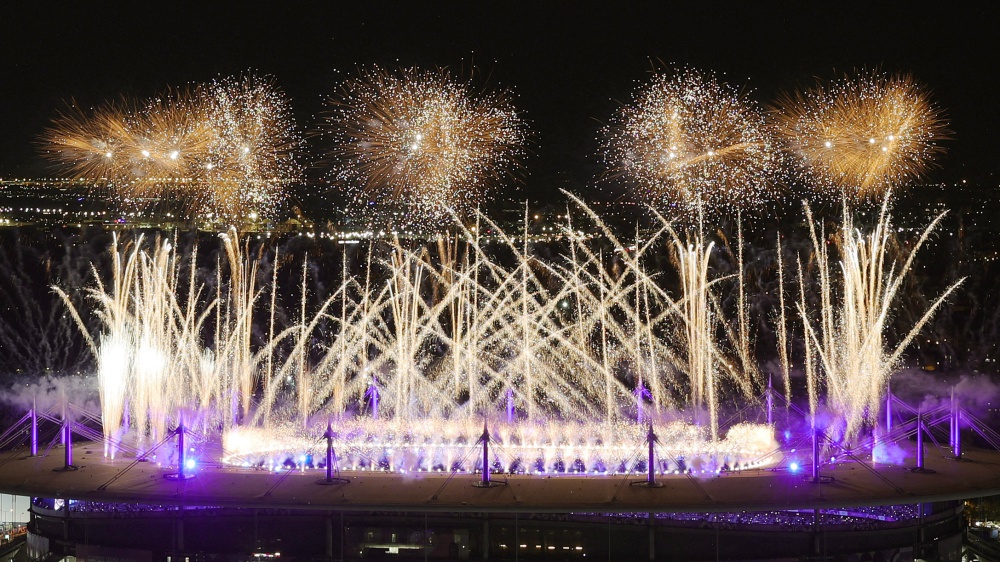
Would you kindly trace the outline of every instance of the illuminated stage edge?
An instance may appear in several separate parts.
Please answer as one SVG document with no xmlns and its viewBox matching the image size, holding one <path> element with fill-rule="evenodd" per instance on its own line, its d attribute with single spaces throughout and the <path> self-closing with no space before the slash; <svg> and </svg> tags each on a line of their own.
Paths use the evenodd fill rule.
<svg viewBox="0 0 1000 562">
<path fill-rule="evenodd" d="M 161 467 L 153 462 L 135 463 L 129 459 L 107 460 L 99 443 L 77 443 L 74 448 L 76 470 L 58 470 L 66 464 L 60 445 L 34 458 L 27 448 L 7 452 L 7 459 L 0 466 L 0 492 L 18 495 L 108 502 L 339 511 L 450 512 L 571 512 L 582 513 L 755 511 L 885 505 L 955 500 L 1000 494 L 1000 452 L 966 447 L 960 462 L 931 446 L 923 457 L 924 471 L 912 471 L 913 465 L 895 465 L 842 461 L 822 465 L 820 483 L 812 482 L 807 470 L 757 469 L 698 477 L 682 474 L 657 475 L 657 487 L 645 487 L 646 475 L 551 475 L 492 474 L 491 486 L 483 487 L 480 473 L 421 473 L 409 474 L 363 471 L 341 471 L 342 482 L 323 482 L 324 469 L 291 469 L 278 472 L 246 468 L 202 465 L 188 472 L 194 477 L 177 479 L 175 467 Z M 917 457 L 912 441 L 899 443 L 909 460 Z"/>
</svg>

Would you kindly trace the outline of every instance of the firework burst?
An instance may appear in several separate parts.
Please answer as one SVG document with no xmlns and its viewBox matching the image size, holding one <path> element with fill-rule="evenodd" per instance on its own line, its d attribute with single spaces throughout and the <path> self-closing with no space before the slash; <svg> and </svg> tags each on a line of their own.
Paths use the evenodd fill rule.
<svg viewBox="0 0 1000 562">
<path fill-rule="evenodd" d="M 129 125 L 120 132 L 121 150 L 112 157 L 117 163 L 116 173 L 111 177 L 116 191 L 122 199 L 141 205 L 145 202 L 181 194 L 197 175 L 198 166 L 205 158 L 214 133 L 197 90 L 170 90 L 126 113 L 124 121 Z"/>
<path fill-rule="evenodd" d="M 205 194 L 203 205 L 226 216 L 245 216 L 253 210 L 265 215 L 282 202 L 284 194 L 283 185 L 301 175 L 301 167 L 295 156 L 303 147 L 294 125 L 288 100 L 270 81 L 248 76 L 241 79 L 231 78 L 215 82 L 204 88 L 205 103 L 213 133 L 208 156 L 202 167 L 208 184 L 213 187 Z"/>
<path fill-rule="evenodd" d="M 385 198 L 406 208 L 411 220 L 418 222 L 439 220 L 447 216 L 449 208 L 462 216 L 475 209 L 508 174 L 518 167 L 526 135 L 524 125 L 504 93 L 473 97 L 469 84 L 454 82 L 448 72 L 405 69 L 395 72 L 374 68 L 343 84 L 338 95 L 330 100 L 331 111 L 325 124 L 333 140 L 332 155 L 335 181 L 348 190 L 361 190 L 370 198 Z"/>
<path fill-rule="evenodd" d="M 799 164 L 805 182 L 812 190 L 839 195 L 843 193 L 851 199 L 877 199 L 889 189 L 921 175 L 926 169 L 933 156 L 941 150 L 937 142 L 947 137 L 946 126 L 941 111 L 933 105 L 924 89 L 908 75 L 871 74 L 845 78 L 828 84 L 820 83 L 806 91 L 784 96 L 774 111 L 776 129 Z"/>
<path fill-rule="evenodd" d="M 112 196 L 123 206 L 140 207 L 163 201 L 180 201 L 191 214 L 238 221 L 254 214 L 264 217 L 273 213 L 283 199 L 283 184 L 300 176 L 301 168 L 295 159 L 302 142 L 297 136 L 286 97 L 268 81 L 251 76 L 227 79 L 187 89 L 174 89 L 144 102 L 125 99 L 121 103 L 105 105 L 87 114 L 75 104 L 57 116 L 42 138 L 46 154 L 66 171 L 82 178 L 105 180 Z"/>
<path fill-rule="evenodd" d="M 87 113 L 74 101 L 68 104 L 66 109 L 58 113 L 42 138 L 46 155 L 58 165 L 82 177 L 91 178 L 104 178 L 117 183 L 122 170 L 120 156 L 127 143 L 130 128 L 126 120 L 129 113 L 112 104 L 106 104 Z"/>
<path fill-rule="evenodd" d="M 717 81 L 713 75 L 688 69 L 670 75 L 660 74 L 635 94 L 633 104 L 624 106 L 604 131 L 604 153 L 612 173 L 633 181 L 644 195 L 656 203 L 686 207 L 702 206 L 710 210 L 733 209 L 760 204 L 774 191 L 776 174 L 780 168 L 780 158 L 760 110 L 754 103 L 729 85 Z"/>
</svg>

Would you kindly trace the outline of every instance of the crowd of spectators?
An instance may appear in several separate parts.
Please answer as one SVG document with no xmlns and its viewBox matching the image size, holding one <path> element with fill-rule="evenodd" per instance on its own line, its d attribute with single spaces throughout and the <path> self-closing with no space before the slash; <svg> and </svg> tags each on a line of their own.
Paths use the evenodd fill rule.
<svg viewBox="0 0 1000 562">
<path fill-rule="evenodd" d="M 185 506 L 144 503 L 109 502 L 74 500 L 69 500 L 32 497 L 32 503 L 36 506 L 51 510 L 62 510 L 68 508 L 70 512 L 104 514 L 116 517 L 136 516 L 142 514 L 148 514 L 196 510 L 219 509 L 213 506 L 183 505 Z"/>
<path fill-rule="evenodd" d="M 918 506 L 910 504 L 902 505 L 856 507 L 839 509 L 805 510 L 755 511 L 686 513 L 664 513 L 656 514 L 656 519 L 684 522 L 695 522 L 728 528 L 751 526 L 755 528 L 761 526 L 806 529 L 818 523 L 823 526 L 840 526 L 856 530 L 868 530 L 889 526 L 893 523 L 914 520 L 920 515 Z"/>
<path fill-rule="evenodd" d="M 790 530 L 807 530 L 817 523 L 817 513 L 812 510 L 775 510 L 770 511 L 696 512 L 655 513 L 653 518 L 661 524 L 724 529 L 746 528 L 750 529 L 779 528 Z M 856 530 L 867 530 L 893 526 L 894 523 L 911 521 L 919 517 L 919 506 L 914 504 L 886 506 L 871 506 L 818 510 L 819 524 L 823 526 L 839 526 Z M 134 516 L 151 513 L 219 509 L 213 506 L 183 506 L 139 503 L 125 503 L 70 500 L 69 510 L 75 512 L 108 514 L 118 517 Z M 565 521 L 614 518 L 620 523 L 633 523 L 640 524 L 648 521 L 649 515 L 645 513 L 582 513 L 572 514 L 539 513 L 522 515 L 526 519 Z M 67 505 L 63 501 L 43 498 L 32 498 L 35 505 L 49 509 L 63 509 Z"/>
<path fill-rule="evenodd" d="M 703 528 L 762 530 L 774 529 L 787 530 L 809 530 L 817 524 L 817 513 L 813 510 L 774 510 L 770 511 L 694 512 L 653 513 L 658 524 Z M 912 521 L 919 517 L 919 507 L 914 504 L 874 506 L 819 510 L 819 524 L 826 527 L 830 526 L 853 530 L 869 530 L 894 527 L 901 523 Z M 648 522 L 649 513 L 594 513 L 567 515 L 541 514 L 529 518 L 568 520 L 583 518 L 592 520 L 613 518 L 619 523 L 643 524 Z"/>
</svg>

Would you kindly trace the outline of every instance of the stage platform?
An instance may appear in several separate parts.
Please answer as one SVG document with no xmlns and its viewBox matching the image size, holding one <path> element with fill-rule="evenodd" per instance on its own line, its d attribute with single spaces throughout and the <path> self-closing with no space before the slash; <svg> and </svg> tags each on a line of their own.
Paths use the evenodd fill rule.
<svg viewBox="0 0 1000 562">
<path fill-rule="evenodd" d="M 656 477 L 662 487 L 644 487 L 645 474 L 619 475 L 492 475 L 493 487 L 477 487 L 482 475 L 463 473 L 401 473 L 346 471 L 339 473 L 347 482 L 322 485 L 324 469 L 274 471 L 203 464 L 191 471 L 195 477 L 180 481 L 166 477 L 177 469 L 159 466 L 154 462 L 141 462 L 126 470 L 134 459 L 105 460 L 101 444 L 83 442 L 73 447 L 78 470 L 60 471 L 65 461 L 59 445 L 43 456 L 30 457 L 27 450 L 6 452 L 0 468 L 0 492 L 19 495 L 110 502 L 231 507 L 309 509 L 334 511 L 451 512 L 573 512 L 577 513 L 751 511 L 824 508 L 945 501 L 1000 494 L 1000 452 L 967 448 L 960 462 L 929 449 L 925 457 L 925 472 L 914 472 L 908 466 L 876 465 L 847 461 L 822 466 L 823 482 L 810 482 L 808 465 L 799 471 L 761 469 L 708 475 L 673 474 Z"/>
</svg>

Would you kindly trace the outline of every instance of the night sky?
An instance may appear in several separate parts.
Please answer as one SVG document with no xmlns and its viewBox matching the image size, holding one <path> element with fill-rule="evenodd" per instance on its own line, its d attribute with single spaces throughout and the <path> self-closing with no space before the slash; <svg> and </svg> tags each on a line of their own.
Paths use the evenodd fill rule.
<svg viewBox="0 0 1000 562">
<path fill-rule="evenodd" d="M 145 2 L 141 3 L 13 1 L 0 6 L 0 176 L 44 175 L 48 171 L 33 143 L 55 112 L 71 97 L 89 106 L 124 95 L 150 96 L 167 87 L 250 71 L 270 75 L 291 96 L 300 128 L 309 126 L 339 82 L 362 65 L 444 66 L 467 78 L 473 67 L 475 85 L 513 89 L 535 136 L 520 188 L 525 196 L 545 199 L 558 188 L 594 189 L 600 166 L 595 157 L 598 129 L 656 65 L 675 63 L 715 71 L 764 102 L 779 92 L 858 68 L 910 72 L 933 91 L 935 101 L 945 109 L 955 136 L 932 181 L 968 180 L 977 185 L 996 186 L 996 143 L 991 139 L 1000 126 L 996 102 L 1000 53 L 995 27 L 1000 11 L 995 2 L 941 2 L 928 9 L 911 2 L 845 4 L 840 2 L 525 2 L 314 2 Z M 313 156 L 322 155 L 322 143 L 312 142 Z"/>
</svg>

